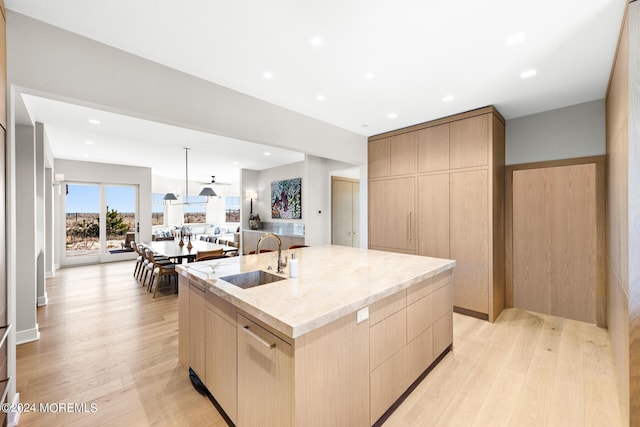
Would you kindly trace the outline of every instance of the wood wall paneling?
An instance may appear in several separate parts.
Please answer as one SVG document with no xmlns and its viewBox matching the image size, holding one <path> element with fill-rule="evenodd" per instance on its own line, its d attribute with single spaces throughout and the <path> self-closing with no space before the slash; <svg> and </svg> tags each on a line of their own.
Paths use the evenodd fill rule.
<svg viewBox="0 0 640 427">
<path fill-rule="evenodd" d="M 631 2 L 628 7 L 629 23 L 629 112 L 628 116 L 629 120 L 628 195 L 628 259 L 629 321 L 629 376 L 630 380 L 629 399 L 630 404 L 629 413 L 631 425 L 640 425 L 640 2 Z"/>
<path fill-rule="evenodd" d="M 506 306 L 506 278 L 505 259 L 506 255 L 505 242 L 505 142 L 505 126 L 495 115 L 491 115 L 491 135 L 489 139 L 492 143 L 490 172 L 491 176 L 491 186 L 490 199 L 492 226 L 490 244 L 492 248 L 492 263 L 493 267 L 490 271 L 490 287 L 489 291 L 490 309 L 489 318 L 491 322 L 495 321 Z"/>
<path fill-rule="evenodd" d="M 457 121 L 451 123 L 450 128 L 450 168 L 453 169 L 477 166 L 484 166 L 488 164 L 488 151 L 489 145 L 488 136 L 489 114 L 479 116 Z"/>
<path fill-rule="evenodd" d="M 488 314 L 489 258 L 488 236 L 489 228 L 488 222 L 487 175 L 487 170 L 451 173 L 450 178 L 450 252 L 451 258 L 456 260 L 453 305 L 481 313 Z"/>
<path fill-rule="evenodd" d="M 390 176 L 390 138 L 385 138 L 368 144 L 368 175 L 370 179 Z"/>
<path fill-rule="evenodd" d="M 390 172 L 392 176 L 411 174 L 416 172 L 416 132 L 410 132 L 396 136 L 390 137 Z"/>
<path fill-rule="evenodd" d="M 446 124 L 430 127 L 417 131 L 417 140 L 418 152 L 417 156 L 418 162 L 418 172 L 420 173 L 445 170 L 449 170 L 449 148 L 450 126 L 447 122 Z"/>
<path fill-rule="evenodd" d="M 450 236 L 449 225 L 449 173 L 442 174 L 418 176 L 418 254 L 421 255 L 448 259 L 450 257 L 449 244 Z"/>
</svg>

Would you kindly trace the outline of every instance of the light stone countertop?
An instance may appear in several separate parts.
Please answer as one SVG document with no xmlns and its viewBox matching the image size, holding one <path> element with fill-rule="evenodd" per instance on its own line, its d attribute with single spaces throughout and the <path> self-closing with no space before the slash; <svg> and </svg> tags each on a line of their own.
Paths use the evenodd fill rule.
<svg viewBox="0 0 640 427">
<path fill-rule="evenodd" d="M 369 305 L 383 298 L 454 267 L 456 261 L 450 260 L 331 245 L 324 245 L 283 251 L 283 258 L 287 257 L 290 263 L 290 253 L 296 253 L 299 265 L 299 277 L 288 278 L 288 264 L 283 275 L 287 279 L 247 289 L 240 288 L 217 278 L 249 271 L 263 270 L 275 273 L 277 252 L 273 252 L 179 265 L 177 269 L 179 273 L 193 281 L 206 286 L 208 290 L 289 337 L 296 338 Z M 267 266 L 273 266 L 273 270 L 267 270 Z M 211 269 L 215 265 L 215 274 Z"/>
</svg>

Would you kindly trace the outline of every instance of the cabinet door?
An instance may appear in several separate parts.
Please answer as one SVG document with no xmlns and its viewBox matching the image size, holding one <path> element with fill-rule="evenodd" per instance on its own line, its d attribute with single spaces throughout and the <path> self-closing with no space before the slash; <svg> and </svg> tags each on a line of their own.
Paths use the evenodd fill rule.
<svg viewBox="0 0 640 427">
<path fill-rule="evenodd" d="M 450 126 L 448 123 L 441 125 L 435 126 L 417 131 L 418 159 L 418 172 L 421 173 L 435 171 L 445 170 L 449 169 L 449 148 Z"/>
<path fill-rule="evenodd" d="M 368 147 L 368 170 L 369 178 L 375 178 L 386 177 L 390 175 L 390 138 L 384 138 L 379 140 L 369 142 Z"/>
<path fill-rule="evenodd" d="M 197 374 L 201 381 L 206 381 L 205 374 L 205 291 L 191 282 L 189 294 L 189 365 L 193 371 Z"/>
<path fill-rule="evenodd" d="M 477 166 L 483 166 L 488 164 L 488 115 L 482 115 L 450 123 L 450 169 L 463 168 Z"/>
<path fill-rule="evenodd" d="M 293 357 L 292 346 L 243 316 L 238 315 L 237 331 L 238 359 L 238 419 L 237 426 L 265 426 L 284 427 L 293 425 Z"/>
<path fill-rule="evenodd" d="M 409 132 L 403 134 L 397 135 L 390 138 L 390 172 L 391 176 L 410 174 L 415 173 L 416 169 L 416 132 Z"/>
<path fill-rule="evenodd" d="M 237 424 L 237 370 L 236 331 L 235 323 L 231 324 L 212 310 L 206 309 L 206 384 L 208 389 L 233 422 Z"/>
<path fill-rule="evenodd" d="M 190 334 L 189 321 L 190 314 L 189 305 L 189 299 L 190 291 L 189 280 L 181 275 L 178 275 L 178 280 L 179 292 L 178 296 L 179 314 L 179 363 L 187 369 L 189 366 L 189 332 Z"/>
<path fill-rule="evenodd" d="M 416 247 L 415 240 L 415 178 L 412 177 L 369 182 L 369 205 L 369 243 L 371 247 L 390 250 L 396 250 L 406 252 L 414 252 Z"/>
<path fill-rule="evenodd" d="M 487 170 L 452 173 L 450 177 L 450 256 L 457 261 L 454 273 L 454 306 L 482 313 L 488 313 L 488 279 L 489 275 L 488 254 L 489 245 L 488 236 L 488 209 Z"/>
<path fill-rule="evenodd" d="M 449 247 L 449 195 L 449 174 L 443 174 L 422 176 L 418 178 L 418 255 L 442 258 L 449 258 L 450 254 Z"/>
</svg>

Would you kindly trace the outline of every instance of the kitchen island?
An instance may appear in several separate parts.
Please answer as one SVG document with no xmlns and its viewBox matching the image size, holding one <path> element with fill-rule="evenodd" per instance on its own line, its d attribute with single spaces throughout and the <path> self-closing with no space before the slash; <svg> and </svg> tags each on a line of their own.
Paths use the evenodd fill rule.
<svg viewBox="0 0 640 427">
<path fill-rule="evenodd" d="M 334 425 L 365 426 L 377 423 L 400 397 L 452 348 L 452 270 L 456 261 L 353 248 L 326 245 L 285 251 L 283 257 L 295 252 L 299 265 L 299 277 L 290 279 L 286 274 L 275 274 L 277 253 L 273 252 L 179 266 L 179 358 L 182 365 L 191 368 L 205 385 L 229 418 L 238 426 Z M 252 271 L 268 272 L 285 279 L 245 289 L 230 282 L 249 287 L 249 277 L 273 280 L 275 276 L 240 275 Z"/>
</svg>

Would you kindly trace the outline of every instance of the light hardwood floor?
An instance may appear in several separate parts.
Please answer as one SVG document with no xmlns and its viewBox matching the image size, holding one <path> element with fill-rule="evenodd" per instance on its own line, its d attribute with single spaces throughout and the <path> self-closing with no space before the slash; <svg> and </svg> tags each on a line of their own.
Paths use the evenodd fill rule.
<svg viewBox="0 0 640 427">
<path fill-rule="evenodd" d="M 184 370 L 177 362 L 177 299 L 170 288 L 165 296 L 154 299 L 132 278 L 133 262 L 124 262 L 59 270 L 54 279 L 47 280 L 49 305 L 38 309 L 41 341 L 18 346 L 17 386 L 22 402 L 97 402 L 97 412 L 78 414 L 24 413 L 19 425 L 173 425 L 224 426 L 224 422 L 212 404 L 193 389 Z M 620 426 L 618 400 L 608 331 L 582 323 L 508 308 L 494 324 L 454 313 L 454 349 L 414 391 L 385 424 L 389 426 L 500 426 Z"/>
</svg>

